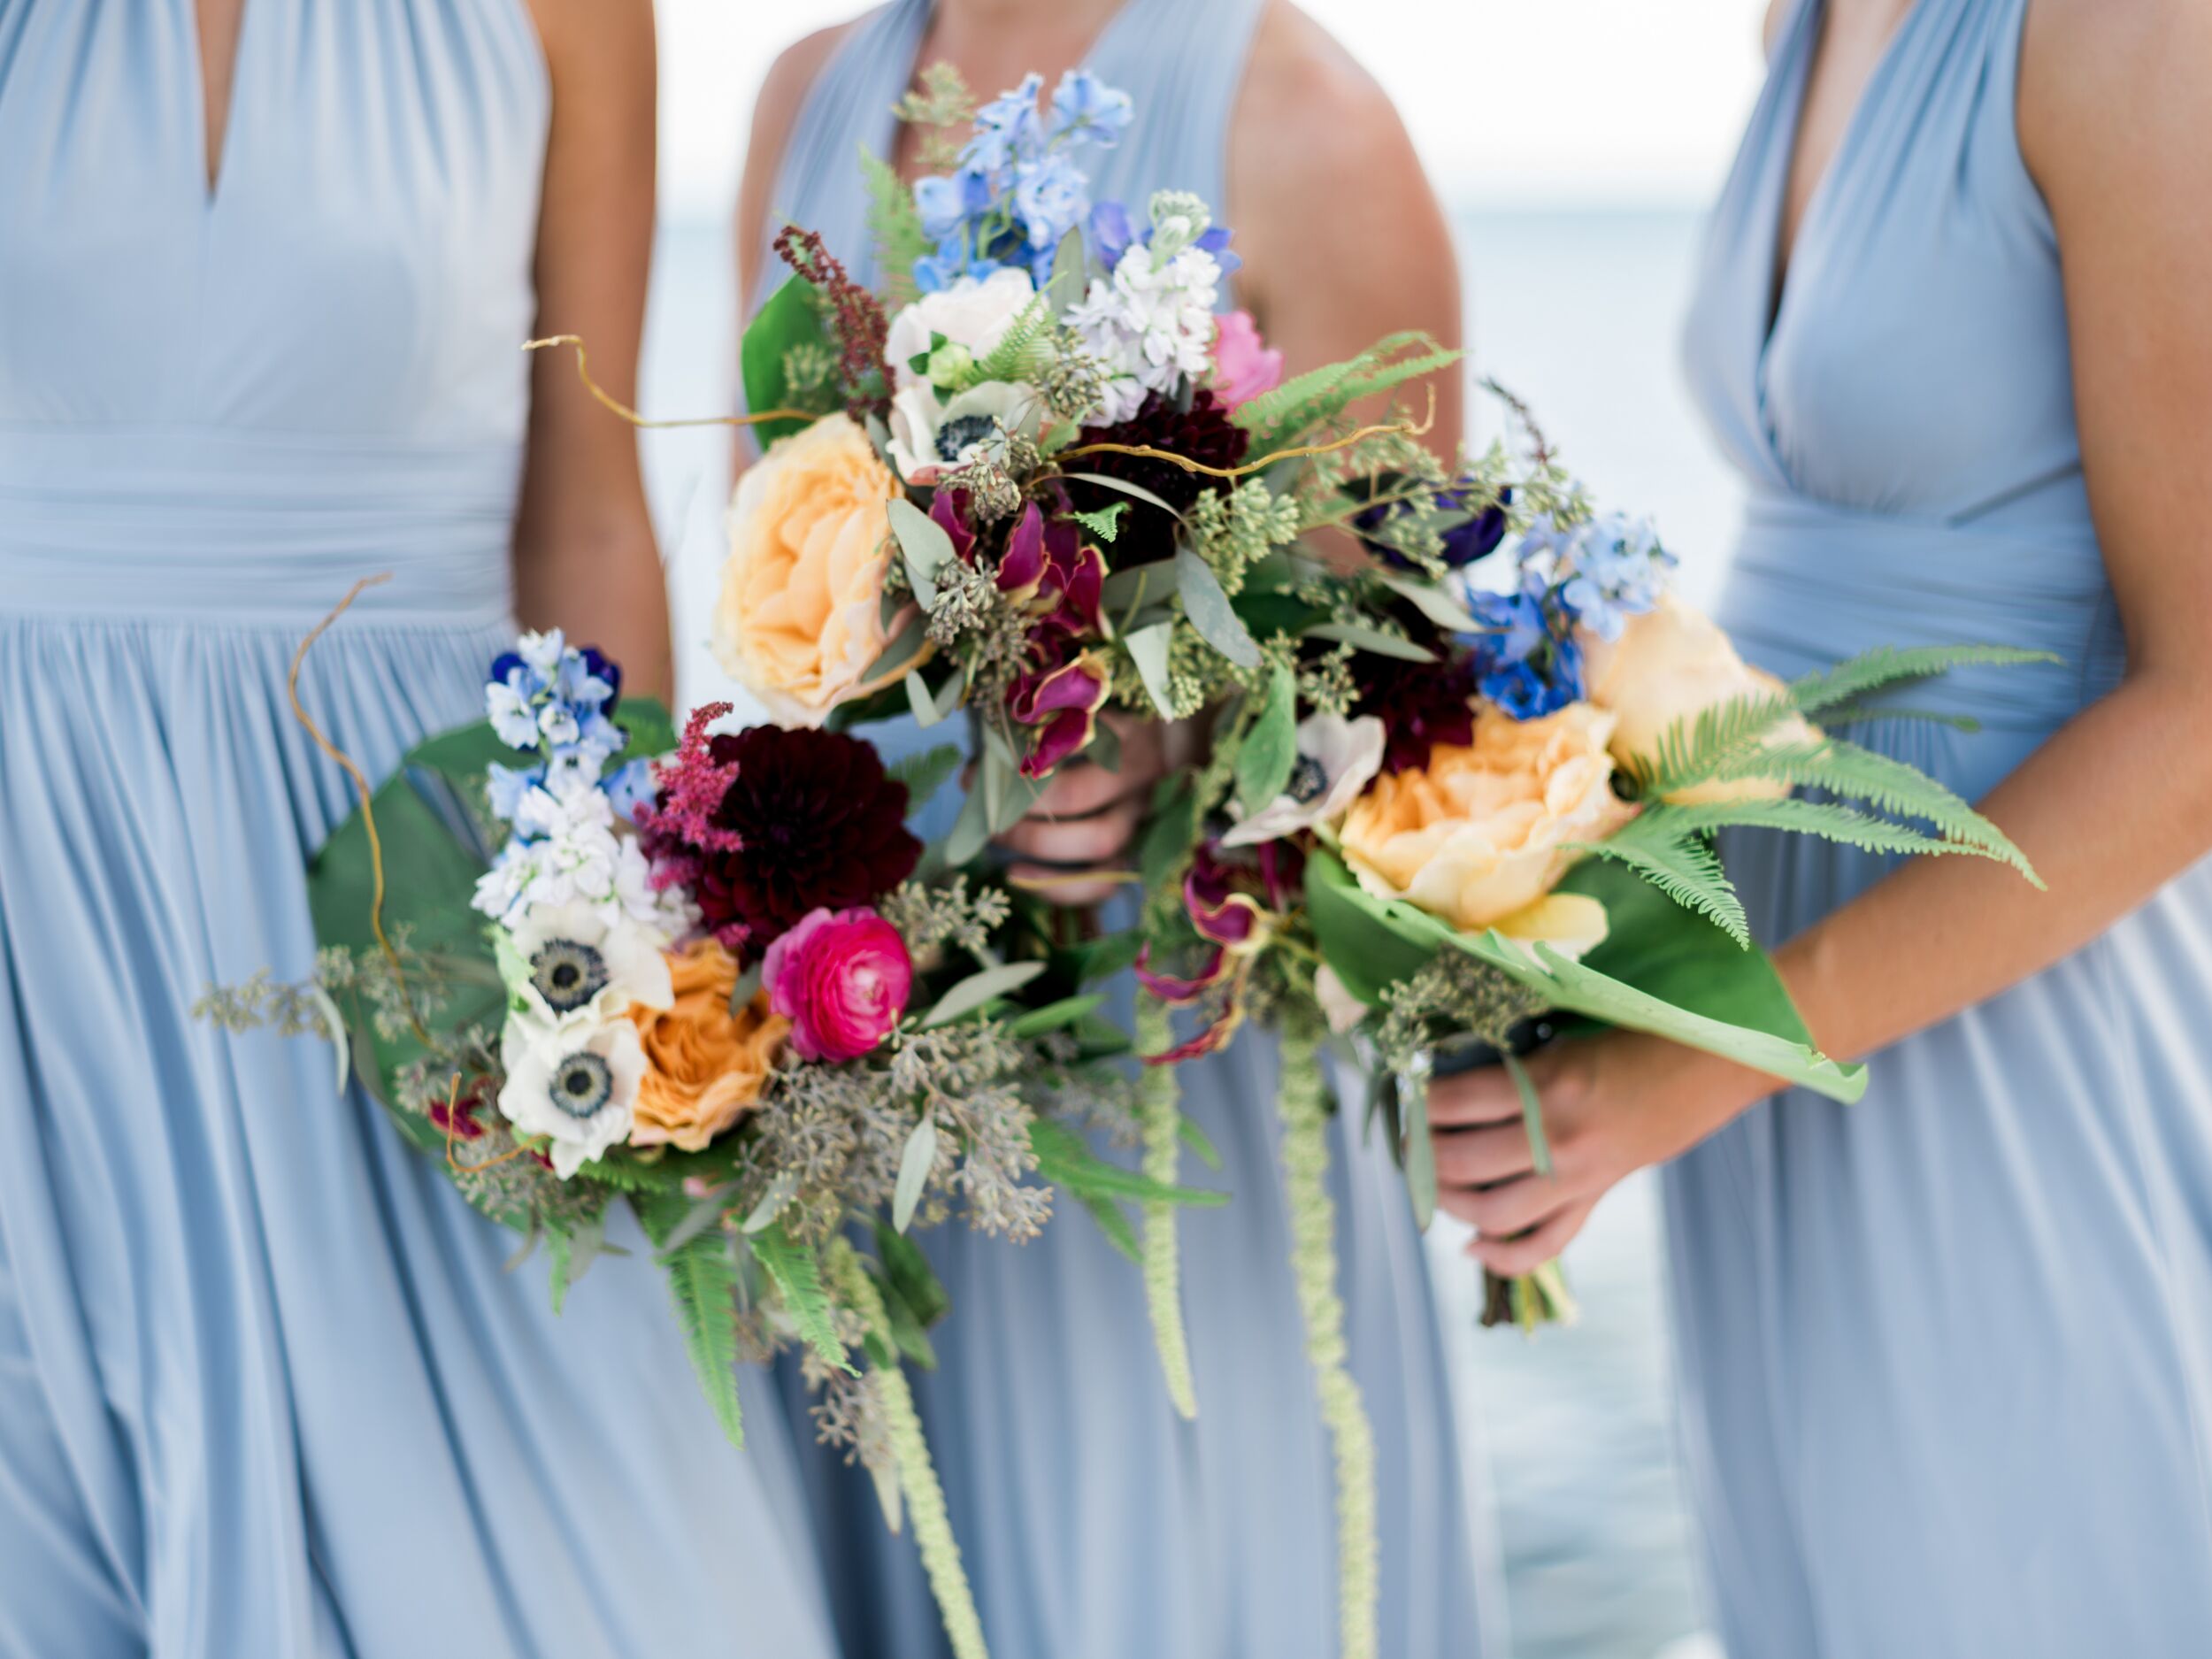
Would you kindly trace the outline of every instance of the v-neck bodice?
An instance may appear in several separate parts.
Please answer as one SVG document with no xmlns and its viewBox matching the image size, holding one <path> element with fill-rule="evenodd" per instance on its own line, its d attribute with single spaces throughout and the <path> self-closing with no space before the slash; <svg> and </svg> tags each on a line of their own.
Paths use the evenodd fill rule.
<svg viewBox="0 0 2212 1659">
<path fill-rule="evenodd" d="M 2014 116 L 2023 0 L 1919 0 L 1897 27 L 1805 212 L 1778 306 L 1776 262 L 1783 204 L 1824 0 L 1800 0 L 1778 43 L 1770 74 L 1715 217 L 1688 335 L 1693 385 L 1734 463 L 1757 484 L 1866 511 L 1954 518 L 1974 517 L 2078 473 L 2079 461 L 2056 242 L 2048 214 L 2021 157 Z"/>
<path fill-rule="evenodd" d="M 2057 653 L 2063 668 L 1963 672 L 1915 695 L 2012 732 L 2017 741 L 1961 746 L 1953 786 L 1985 788 L 2118 673 L 2121 641 L 2082 477 L 2063 288 L 2054 223 L 2022 157 L 2015 114 L 2024 0 L 1918 0 L 1893 35 L 1804 215 L 1777 304 L 1777 238 L 1824 0 L 1797 0 L 1709 231 L 1686 340 L 1689 380 L 1725 451 L 1751 485 L 1751 505 L 1719 610 L 1752 657 L 1778 672 L 1798 673 L 1874 645 L 1989 641 Z M 1874 740 L 1924 746 L 1925 734 Z"/>
</svg>

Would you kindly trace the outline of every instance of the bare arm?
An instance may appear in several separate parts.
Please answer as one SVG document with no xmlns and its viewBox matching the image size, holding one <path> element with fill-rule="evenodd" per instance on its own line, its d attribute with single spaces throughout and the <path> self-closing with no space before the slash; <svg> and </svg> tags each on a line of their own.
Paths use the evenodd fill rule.
<svg viewBox="0 0 2212 1659">
<path fill-rule="evenodd" d="M 588 342 L 593 374 L 613 397 L 634 405 L 654 214 L 656 65 L 650 0 L 532 0 L 550 68 L 553 108 L 535 264 L 538 334 L 574 333 Z M 664 578 L 647 511 L 634 433 L 581 392 L 570 357 L 547 351 L 534 365 L 526 461 L 514 542 L 518 615 L 530 627 L 561 626 L 580 642 L 595 643 L 624 665 L 627 685 L 648 695 L 670 695 L 672 674 Z"/>
<path fill-rule="evenodd" d="M 2205 618 L 2212 614 L 2212 470 L 2203 465 L 2203 434 L 2212 428 L 2212 334 L 2202 308 L 2212 284 L 2212 226 L 2194 206 L 2212 198 L 2212 157 L 2201 133 L 2212 94 L 2212 16 L 2189 0 L 2039 0 L 2031 13 L 2021 104 L 2023 148 L 2055 218 L 2062 252 L 2081 437 L 2093 509 L 2129 648 L 2124 682 L 2059 732 L 1988 797 L 1984 808 L 2025 849 L 2050 886 L 2037 895 L 2003 871 L 1969 860 L 1913 862 L 1786 946 L 1777 961 L 1817 1041 L 1830 1054 L 1863 1056 L 1952 1016 L 2079 949 L 2212 849 L 2212 758 L 2201 739 L 2212 685 Z M 1510 1087 L 1485 1078 L 1440 1091 L 1440 1118 L 1472 1127 L 1443 1136 L 1439 1151 L 1455 1186 L 1508 1181 L 1492 1192 L 1457 1192 L 1452 1207 L 1496 1240 L 1537 1225 L 1530 1240 L 1479 1246 L 1485 1262 L 1509 1273 L 1557 1254 L 1601 1194 L 1628 1170 L 1680 1152 L 1771 1090 L 1770 1079 L 1646 1038 L 1608 1038 L 1548 1054 L 1538 1071 L 1559 1171 L 1540 1181 L 1512 1150 Z"/>
</svg>

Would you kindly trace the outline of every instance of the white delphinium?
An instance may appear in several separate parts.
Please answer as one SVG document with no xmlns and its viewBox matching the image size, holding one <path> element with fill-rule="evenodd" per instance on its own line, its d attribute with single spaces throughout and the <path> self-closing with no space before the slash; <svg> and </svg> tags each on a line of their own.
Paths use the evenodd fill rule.
<svg viewBox="0 0 2212 1659">
<path fill-rule="evenodd" d="M 1154 245 L 1132 244 L 1108 279 L 1094 279 L 1084 299 L 1071 309 L 1064 321 L 1078 333 L 1087 351 L 1102 361 L 1108 377 L 1102 391 L 1102 420 L 1109 425 L 1133 417 L 1148 391 L 1172 392 L 1183 378 L 1199 379 L 1209 370 L 1222 272 L 1213 254 L 1198 246 L 1183 246 L 1168 255 L 1156 234 Z"/>
<path fill-rule="evenodd" d="M 519 1136 L 546 1136 L 545 1152 L 559 1179 L 569 1179 L 584 1163 L 596 1160 L 629 1136 L 639 1087 L 647 1065 L 637 1026 L 626 1018 L 595 1018 L 589 1012 L 559 1020 L 523 1014 L 510 1017 L 504 1032 L 502 1058 L 507 1075 L 497 1102 Z"/>
<path fill-rule="evenodd" d="M 614 805 L 602 790 L 580 780 L 564 778 L 520 790 L 512 817 L 514 836 L 476 886 L 473 908 L 511 928 L 520 927 L 532 910 L 580 903 L 601 910 L 611 919 L 625 918 L 657 933 L 664 943 L 687 930 L 689 906 L 677 890 L 655 891 L 645 856 L 634 838 L 618 832 Z"/>
</svg>

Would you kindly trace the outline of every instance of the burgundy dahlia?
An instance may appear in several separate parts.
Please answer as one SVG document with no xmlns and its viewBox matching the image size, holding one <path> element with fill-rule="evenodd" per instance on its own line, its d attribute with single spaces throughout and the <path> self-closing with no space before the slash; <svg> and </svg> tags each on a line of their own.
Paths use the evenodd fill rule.
<svg viewBox="0 0 2212 1659">
<path fill-rule="evenodd" d="M 1473 741 L 1472 701 L 1476 691 L 1475 664 L 1464 657 L 1447 655 L 1437 664 L 1418 664 L 1363 653 L 1353 658 L 1352 670 L 1356 689 L 1354 714 L 1379 718 L 1386 732 L 1384 770 L 1392 773 L 1425 765 L 1435 744 L 1468 745 Z"/>
<path fill-rule="evenodd" d="M 1078 445 L 1106 442 L 1161 449 L 1216 468 L 1231 469 L 1245 460 L 1250 434 L 1233 423 L 1230 411 L 1210 388 L 1199 388 L 1186 410 L 1164 393 L 1149 393 L 1133 418 L 1111 426 L 1084 428 Z M 1070 486 L 1078 509 L 1093 511 L 1125 501 L 1132 507 L 1106 555 L 1116 568 L 1125 568 L 1172 556 L 1174 524 L 1156 509 L 1107 488 L 1077 481 Z M 1228 481 L 1151 457 L 1103 453 L 1079 457 L 1083 470 L 1131 483 L 1168 502 L 1179 513 L 1187 510 L 1203 492 L 1228 488 Z"/>
<path fill-rule="evenodd" d="M 748 962 L 757 962 L 776 940 L 815 909 L 840 910 L 871 903 L 912 873 L 922 845 L 904 826 L 909 794 L 904 784 L 888 776 L 873 746 L 850 736 L 823 731 L 761 726 L 706 737 L 702 760 L 715 768 L 721 795 L 703 819 L 683 811 L 681 796 L 664 772 L 660 805 L 640 826 L 643 844 L 657 870 L 676 870 L 702 910 L 704 925 L 718 941 Z"/>
</svg>

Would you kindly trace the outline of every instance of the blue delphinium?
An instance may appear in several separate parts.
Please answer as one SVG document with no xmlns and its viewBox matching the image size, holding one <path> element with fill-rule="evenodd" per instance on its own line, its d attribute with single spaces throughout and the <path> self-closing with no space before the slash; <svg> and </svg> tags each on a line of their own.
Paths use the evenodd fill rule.
<svg viewBox="0 0 2212 1659">
<path fill-rule="evenodd" d="M 603 788 L 626 818 L 649 793 L 649 779 L 641 780 L 636 762 L 606 777 L 606 766 L 627 745 L 627 734 L 611 718 L 619 701 L 619 668 L 594 648 L 570 649 L 561 630 L 523 634 L 515 650 L 502 654 L 493 664 L 487 684 L 485 706 L 495 732 L 509 747 L 533 755 L 535 764 L 516 769 L 494 764 L 488 770 L 489 802 L 495 817 L 512 823 L 532 791 L 541 787 L 558 792 L 577 787 Z"/>
<path fill-rule="evenodd" d="M 1106 87 L 1086 70 L 1064 75 L 1053 94 L 1048 115 L 1037 107 L 1043 81 L 1035 74 L 978 110 L 974 132 L 960 151 L 956 173 L 918 180 L 912 197 L 923 232 L 936 246 L 913 266 L 917 285 L 923 292 L 936 292 L 963 275 L 983 278 L 1009 265 L 1025 267 L 1040 286 L 1048 278 L 1060 242 L 1092 216 L 1087 179 L 1068 153 L 1079 143 L 1114 146 L 1133 119 L 1133 104 L 1127 93 Z"/>
<path fill-rule="evenodd" d="M 1472 595 L 1469 609 L 1481 627 L 1471 641 L 1480 694 L 1517 720 L 1548 715 L 1584 696 L 1582 655 L 1572 636 L 1572 621 L 1557 603 L 1558 594 L 1535 568 L 1524 568 L 1520 588 L 1511 592 Z"/>
<path fill-rule="evenodd" d="M 1629 618 L 1655 609 L 1678 560 L 1661 546 L 1652 524 L 1615 513 L 1561 530 L 1548 515 L 1533 521 L 1518 551 L 1524 567 L 1545 567 L 1556 585 L 1560 605 L 1570 618 L 1607 641 L 1617 640 Z"/>
<path fill-rule="evenodd" d="M 1088 244 L 1102 267 L 1110 272 L 1117 269 L 1131 246 L 1152 247 L 1156 227 L 1148 223 L 1141 230 L 1134 227 L 1125 204 L 1111 199 L 1098 202 L 1091 208 L 1087 227 Z M 1188 244 L 1212 254 L 1223 277 L 1241 269 L 1241 257 L 1230 249 L 1233 232 L 1225 226 L 1210 225 Z"/>
</svg>

